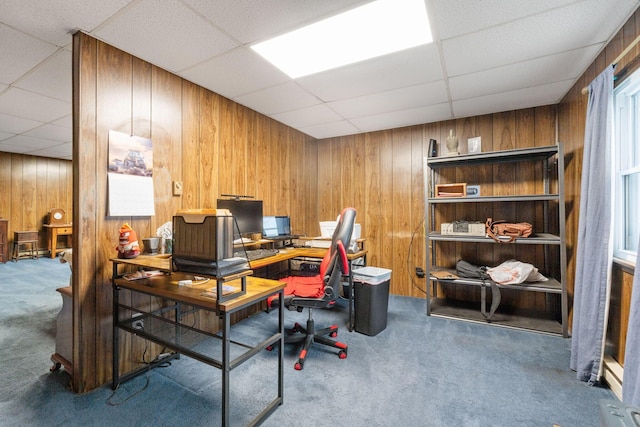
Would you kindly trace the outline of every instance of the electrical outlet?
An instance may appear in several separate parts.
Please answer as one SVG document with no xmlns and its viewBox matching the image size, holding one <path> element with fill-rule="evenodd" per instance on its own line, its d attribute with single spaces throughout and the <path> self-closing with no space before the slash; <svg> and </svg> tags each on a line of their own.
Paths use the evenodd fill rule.
<svg viewBox="0 0 640 427">
<path fill-rule="evenodd" d="M 416 276 L 419 278 L 423 278 L 425 277 L 425 273 L 423 269 L 420 267 L 416 267 Z"/>
<path fill-rule="evenodd" d="M 141 317 L 143 313 L 134 313 L 132 316 L 133 321 L 132 322 L 132 328 L 137 329 L 144 329 L 144 321 Z"/>
</svg>

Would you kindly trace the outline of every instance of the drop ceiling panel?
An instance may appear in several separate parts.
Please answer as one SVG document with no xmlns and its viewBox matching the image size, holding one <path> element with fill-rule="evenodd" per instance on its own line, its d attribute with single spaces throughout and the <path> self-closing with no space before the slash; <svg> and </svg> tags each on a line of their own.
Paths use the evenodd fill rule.
<svg viewBox="0 0 640 427">
<path fill-rule="evenodd" d="M 260 41 L 300 27 L 332 15 L 371 1 L 371 0 L 259 0 L 183 0 L 188 4 L 228 33 L 232 35 L 243 44 Z"/>
<path fill-rule="evenodd" d="M 601 18 L 608 13 L 599 2 L 578 2 L 562 8 L 530 17 L 525 20 L 518 20 L 456 38 L 444 40 L 442 44 L 447 69 L 450 76 L 456 76 L 518 62 L 533 58 L 570 51 L 576 48 L 601 43 L 606 40 L 605 35 L 616 30 L 616 26 L 609 25 Z M 584 31 L 587 27 L 591 31 Z"/>
<path fill-rule="evenodd" d="M 477 97 L 453 102 L 453 111 L 456 117 L 465 117 L 519 109 L 553 104 L 559 102 L 558 93 L 565 93 L 570 89 L 573 84 L 574 80 L 567 80 L 546 85 L 516 90 L 508 92 Z"/>
<path fill-rule="evenodd" d="M 329 102 L 349 98 L 416 85 L 427 82 L 439 80 L 443 78 L 437 47 L 432 44 L 410 49 L 337 69 L 297 79 L 301 86 L 305 88 L 325 102 Z"/>
<path fill-rule="evenodd" d="M 335 122 L 319 124 L 301 128 L 301 131 L 317 139 L 320 139 L 362 133 L 357 127 L 345 120 Z"/>
<path fill-rule="evenodd" d="M 446 120 L 452 118 L 450 107 L 448 103 L 441 104 L 388 113 L 356 118 L 349 120 L 363 132 L 402 127 L 413 125 L 419 123 L 427 123 Z"/>
<path fill-rule="evenodd" d="M 439 81 L 420 85 L 407 87 L 390 91 L 328 103 L 327 105 L 345 118 L 352 118 L 362 116 L 369 116 L 382 113 L 402 111 L 424 106 L 429 105 L 444 103 L 448 101 L 447 89 L 443 80 Z"/>
<path fill-rule="evenodd" d="M 6 114 L 43 122 L 47 122 L 58 119 L 71 113 L 71 104 L 31 92 L 16 88 L 11 88 L 0 95 L 0 113 Z"/>
<path fill-rule="evenodd" d="M 45 124 L 29 131 L 23 133 L 23 135 L 36 138 L 47 139 L 60 142 L 71 142 L 71 139 L 69 137 L 69 129 L 65 127 L 58 126 L 50 124 Z"/>
<path fill-rule="evenodd" d="M 70 153 L 72 152 L 72 144 L 73 143 L 69 142 L 42 149 L 37 150 L 29 151 L 29 154 L 32 155 L 46 157 L 62 158 L 63 159 L 71 160 L 72 157 Z"/>
<path fill-rule="evenodd" d="M 21 135 L 17 135 L 3 141 L 2 142 L 3 145 L 7 145 L 23 147 L 29 151 L 28 149 L 41 148 L 47 148 L 61 144 L 60 141 L 56 141 L 48 139 L 37 138 Z"/>
<path fill-rule="evenodd" d="M 22 79 L 14 85 L 15 86 L 29 91 L 38 93 L 70 103 L 72 102 L 72 74 L 70 71 L 72 64 L 72 53 L 67 50 L 60 50 L 50 57 Z"/>
<path fill-rule="evenodd" d="M 336 122 L 343 119 L 334 111 L 325 104 L 319 104 L 308 107 L 302 108 L 288 112 L 276 114 L 272 116 L 274 119 L 287 125 L 296 128 L 306 127 L 314 125 L 332 122 Z"/>
<path fill-rule="evenodd" d="M 71 43 L 71 33 L 75 30 L 81 29 L 88 32 L 94 29 L 101 23 L 106 20 L 132 0 L 113 0 L 105 1 L 83 0 L 3 0 L 0 4 L 0 20 L 24 32 L 58 46 L 64 46 Z"/>
<path fill-rule="evenodd" d="M 124 13 L 118 15 L 92 33 L 115 46 L 140 58 L 174 72 L 191 67 L 196 64 L 233 48 L 238 44 L 190 8 L 178 1 L 162 2 L 162 7 L 154 0 L 142 0 L 133 3 Z"/>
<path fill-rule="evenodd" d="M 219 94 L 232 99 L 238 96 L 287 82 L 291 79 L 256 54 L 243 47 L 239 47 L 181 72 L 182 76 L 191 81 L 197 81 L 202 86 Z"/>
<path fill-rule="evenodd" d="M 0 132 L 0 141 L 2 141 L 12 137 L 16 135 L 15 134 L 6 132 Z"/>
<path fill-rule="evenodd" d="M 592 58 L 602 46 L 597 45 L 561 54 L 548 56 L 492 69 L 450 78 L 449 85 L 452 99 L 457 100 L 510 91 L 520 88 L 536 86 L 579 77 L 582 72 L 589 64 Z"/>
<path fill-rule="evenodd" d="M 19 78 L 56 51 L 56 46 L 37 39 L 0 23 L 0 59 L 0 82 L 4 84 L 10 84 Z"/>
<path fill-rule="evenodd" d="M 0 114 L 0 130 L 7 132 L 14 134 L 22 133 L 41 125 L 43 122 L 13 116 L 6 114 Z M 2 100 L 2 96 L 0 94 L 0 101 Z"/>
<path fill-rule="evenodd" d="M 268 115 L 280 113 L 306 107 L 320 103 L 319 100 L 301 88 L 295 82 L 292 82 L 269 88 L 236 98 L 236 101 L 257 111 Z"/>
<path fill-rule="evenodd" d="M 575 0 L 538 0 L 534 1 L 512 0 L 487 0 L 479 1 L 459 0 L 432 0 L 433 9 L 437 17 L 438 34 L 440 38 L 447 39 L 474 32 L 494 26 L 503 24 L 548 10 L 557 8 L 575 2 Z"/>
</svg>

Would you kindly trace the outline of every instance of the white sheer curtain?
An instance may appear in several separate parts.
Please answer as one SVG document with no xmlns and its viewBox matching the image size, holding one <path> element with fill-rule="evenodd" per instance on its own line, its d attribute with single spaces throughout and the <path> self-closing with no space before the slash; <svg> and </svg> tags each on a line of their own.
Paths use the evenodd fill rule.
<svg viewBox="0 0 640 427">
<path fill-rule="evenodd" d="M 589 85 L 589 95 L 585 133 L 582 172 L 576 265 L 570 368 L 576 371 L 578 379 L 593 385 L 599 381 L 601 373 L 606 329 L 611 276 L 612 247 L 611 216 L 611 170 L 613 91 L 613 74 L 615 66 L 610 66 Z"/>
</svg>

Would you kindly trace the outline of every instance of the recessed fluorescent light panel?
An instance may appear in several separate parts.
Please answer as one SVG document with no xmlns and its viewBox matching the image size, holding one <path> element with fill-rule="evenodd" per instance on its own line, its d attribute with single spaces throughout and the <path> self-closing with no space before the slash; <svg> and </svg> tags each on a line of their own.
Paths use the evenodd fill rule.
<svg viewBox="0 0 640 427">
<path fill-rule="evenodd" d="M 252 46 L 255 51 L 292 78 L 297 78 L 417 46 L 432 42 L 432 37 L 424 0 L 378 0 L 280 36 Z"/>
</svg>

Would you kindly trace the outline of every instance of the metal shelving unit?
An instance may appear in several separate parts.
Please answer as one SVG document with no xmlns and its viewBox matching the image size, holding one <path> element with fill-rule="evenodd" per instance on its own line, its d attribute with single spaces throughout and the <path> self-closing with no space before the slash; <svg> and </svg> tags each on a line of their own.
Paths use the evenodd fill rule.
<svg viewBox="0 0 640 427">
<path fill-rule="evenodd" d="M 542 292 L 548 297 L 560 299 L 560 313 L 543 312 L 527 310 L 496 311 L 490 322 L 495 325 L 533 330 L 568 337 L 568 307 L 566 283 L 566 257 L 564 179 L 564 157 L 561 144 L 527 148 L 445 157 L 424 158 L 426 246 L 426 315 L 449 317 L 478 322 L 488 322 L 478 309 L 462 301 L 454 301 L 437 297 L 437 285 L 486 286 L 481 280 L 456 278 L 439 278 L 432 275 L 435 270 L 455 271 L 455 267 L 435 265 L 439 243 L 446 242 L 458 243 L 450 247 L 458 248 L 463 244 L 498 244 L 489 237 L 479 236 L 442 235 L 436 228 L 436 211 L 438 207 L 452 204 L 485 203 L 541 203 L 544 220 L 542 231 L 528 238 L 518 238 L 511 245 L 544 246 L 545 268 L 554 263 L 560 277 L 549 277 L 549 281 L 509 285 L 497 285 L 498 289 L 506 289 L 527 292 Z M 542 184 L 543 194 L 521 194 L 473 197 L 434 197 L 434 190 L 440 173 L 449 168 L 468 167 L 521 162 L 541 162 L 543 166 Z M 550 193 L 550 179 L 552 168 L 557 181 L 557 193 Z M 552 218 L 555 214 L 558 234 L 550 233 L 548 229 Z M 557 204 L 557 208 L 552 215 L 549 203 Z M 555 255 L 550 255 L 549 247 L 556 247 Z"/>
</svg>

